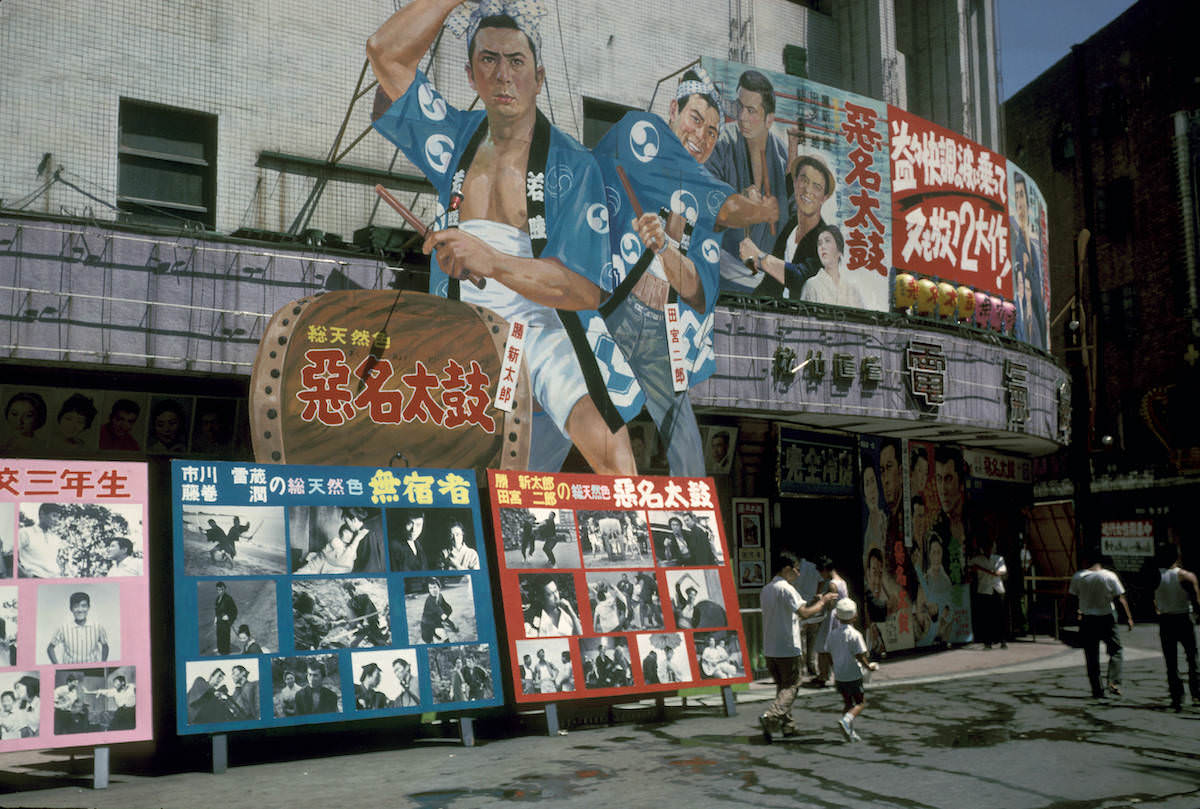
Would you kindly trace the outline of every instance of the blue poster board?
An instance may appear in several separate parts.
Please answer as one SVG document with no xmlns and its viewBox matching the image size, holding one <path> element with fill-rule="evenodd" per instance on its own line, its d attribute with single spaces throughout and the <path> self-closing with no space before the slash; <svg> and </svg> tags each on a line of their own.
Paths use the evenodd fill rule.
<svg viewBox="0 0 1200 809">
<path fill-rule="evenodd" d="M 177 730 L 181 734 L 209 733 L 493 706 L 502 703 L 496 633 L 475 473 L 463 470 L 282 465 L 174 460 L 172 466 L 176 651 Z"/>
</svg>

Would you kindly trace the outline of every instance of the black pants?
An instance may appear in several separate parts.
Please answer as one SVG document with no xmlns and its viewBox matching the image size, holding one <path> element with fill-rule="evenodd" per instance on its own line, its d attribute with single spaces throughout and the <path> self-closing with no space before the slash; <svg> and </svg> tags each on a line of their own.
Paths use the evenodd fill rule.
<svg viewBox="0 0 1200 809">
<path fill-rule="evenodd" d="M 1005 613 L 1004 594 L 998 593 L 979 594 L 976 601 L 979 611 L 977 624 L 978 636 L 977 640 L 986 644 L 1002 642 L 1006 640 L 1005 625 Z"/>
<path fill-rule="evenodd" d="M 1080 634 L 1083 645 L 1088 676 L 1093 697 L 1099 697 L 1104 693 L 1100 677 L 1099 644 L 1104 641 L 1109 658 L 1107 675 L 1108 683 L 1119 686 L 1121 682 L 1123 652 L 1116 626 L 1116 619 L 1111 615 L 1083 615 L 1080 624 Z"/>
<path fill-rule="evenodd" d="M 1189 615 L 1185 614 L 1163 614 L 1159 616 L 1160 641 L 1166 667 L 1171 703 L 1177 705 L 1181 703 L 1183 692 L 1183 685 L 1179 675 L 1177 653 L 1177 644 L 1182 644 L 1188 667 L 1188 682 L 1190 694 L 1193 700 L 1200 699 L 1200 673 L 1197 669 L 1197 644 L 1195 631 Z"/>
</svg>

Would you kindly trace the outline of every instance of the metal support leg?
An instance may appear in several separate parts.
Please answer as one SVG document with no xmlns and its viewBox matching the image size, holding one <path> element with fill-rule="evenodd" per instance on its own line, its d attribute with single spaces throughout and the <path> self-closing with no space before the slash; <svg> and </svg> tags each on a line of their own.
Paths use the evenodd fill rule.
<svg viewBox="0 0 1200 809">
<path fill-rule="evenodd" d="M 725 716 L 729 717 L 736 715 L 736 699 L 731 686 L 727 685 L 721 687 L 721 692 L 723 700 Z"/>
<path fill-rule="evenodd" d="M 94 748 L 94 761 L 93 788 L 98 790 L 107 788 L 109 784 L 110 768 L 110 749 L 107 745 Z"/>
<path fill-rule="evenodd" d="M 227 771 L 228 765 L 228 749 L 227 740 L 228 738 L 226 734 L 215 734 L 211 736 L 212 746 L 212 770 L 213 774 L 221 774 Z"/>
<path fill-rule="evenodd" d="M 464 747 L 473 747 L 475 744 L 475 736 L 473 726 L 473 718 L 464 716 L 459 718 L 461 739 Z"/>
<path fill-rule="evenodd" d="M 550 736 L 556 736 L 559 732 L 559 724 L 557 712 L 557 703 L 547 703 L 545 707 L 545 715 L 547 726 L 547 734 Z"/>
</svg>

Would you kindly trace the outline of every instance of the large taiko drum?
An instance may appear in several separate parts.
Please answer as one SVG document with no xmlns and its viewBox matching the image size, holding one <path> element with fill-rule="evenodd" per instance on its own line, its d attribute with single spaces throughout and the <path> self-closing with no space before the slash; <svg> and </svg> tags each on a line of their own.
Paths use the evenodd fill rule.
<svg viewBox="0 0 1200 809">
<path fill-rule="evenodd" d="M 415 292 L 356 290 L 327 292 L 292 302 L 274 314 L 262 339 L 252 373 L 250 397 L 252 439 L 256 459 L 261 462 L 346 465 L 524 469 L 528 466 L 531 410 L 530 385 L 525 367 L 520 367 L 512 413 L 494 408 L 509 324 L 486 308 Z"/>
</svg>

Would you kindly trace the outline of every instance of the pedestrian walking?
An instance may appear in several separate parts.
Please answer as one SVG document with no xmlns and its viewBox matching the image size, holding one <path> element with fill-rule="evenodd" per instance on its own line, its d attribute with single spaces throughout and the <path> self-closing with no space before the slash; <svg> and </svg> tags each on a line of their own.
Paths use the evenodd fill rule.
<svg viewBox="0 0 1200 809">
<path fill-rule="evenodd" d="M 996 552 L 995 541 L 989 541 L 970 561 L 972 572 L 976 576 L 977 590 L 977 603 L 979 607 L 978 626 L 978 634 L 986 649 L 991 649 L 994 643 L 999 642 L 1001 648 L 1007 648 L 1007 633 L 1005 629 L 1005 580 L 1007 576 L 1007 568 L 1003 556 Z"/>
<path fill-rule="evenodd" d="M 1104 567 L 1098 550 L 1092 549 L 1085 553 L 1083 560 L 1085 567 L 1074 574 L 1069 586 L 1069 593 L 1078 599 L 1077 615 L 1091 690 L 1093 698 L 1098 699 L 1105 697 L 1105 689 L 1100 680 L 1099 647 L 1101 640 L 1105 643 L 1108 656 L 1107 691 L 1115 696 L 1121 696 L 1122 645 L 1116 629 L 1117 616 L 1113 601 L 1120 603 L 1125 615 L 1129 630 L 1133 630 L 1134 623 L 1125 595 L 1125 589 L 1116 573 Z"/>
<path fill-rule="evenodd" d="M 801 647 L 800 620 L 818 614 L 837 597 L 830 592 L 808 606 L 792 584 L 801 573 L 801 562 L 793 553 L 785 551 L 780 554 L 775 576 L 760 592 L 764 634 L 764 655 L 776 689 L 776 698 L 759 719 L 766 740 L 770 742 L 774 733 L 780 730 L 785 738 L 799 733 L 790 712 L 800 683 Z"/>
<path fill-rule="evenodd" d="M 1200 672 L 1197 668 L 1197 642 L 1193 621 L 1200 620 L 1200 589 L 1196 574 L 1182 568 L 1179 545 L 1169 544 L 1159 549 L 1158 558 L 1160 580 L 1154 594 L 1154 602 L 1158 617 L 1160 641 L 1166 668 L 1171 706 L 1176 713 L 1182 710 L 1183 685 L 1178 671 L 1177 646 L 1182 645 L 1188 668 L 1188 683 L 1192 706 L 1200 705 Z"/>
<path fill-rule="evenodd" d="M 834 612 L 837 622 L 828 633 L 825 650 L 830 654 L 836 685 L 843 698 L 843 713 L 837 724 L 848 742 L 862 741 L 853 724 L 866 707 L 864 687 L 864 670 L 869 672 L 878 669 L 878 664 L 868 660 L 866 643 L 861 633 L 853 625 L 857 612 L 857 606 L 853 599 L 843 598 L 837 601 Z"/>
</svg>

